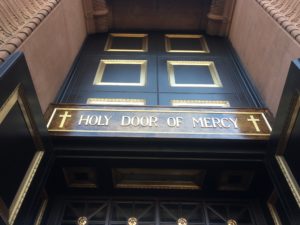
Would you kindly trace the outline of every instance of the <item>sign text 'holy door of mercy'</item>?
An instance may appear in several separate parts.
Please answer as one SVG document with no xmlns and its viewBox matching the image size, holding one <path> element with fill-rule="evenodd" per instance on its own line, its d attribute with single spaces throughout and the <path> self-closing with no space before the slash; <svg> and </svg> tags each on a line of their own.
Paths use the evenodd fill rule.
<svg viewBox="0 0 300 225">
<path fill-rule="evenodd" d="M 57 135 L 76 136 L 131 137 L 192 138 L 208 138 L 253 139 L 266 139 L 270 136 L 271 128 L 265 114 L 265 110 L 248 109 L 199 109 L 143 107 L 139 108 L 121 107 L 74 106 L 56 105 L 53 110 L 48 122 L 48 129 L 52 134 Z"/>
</svg>

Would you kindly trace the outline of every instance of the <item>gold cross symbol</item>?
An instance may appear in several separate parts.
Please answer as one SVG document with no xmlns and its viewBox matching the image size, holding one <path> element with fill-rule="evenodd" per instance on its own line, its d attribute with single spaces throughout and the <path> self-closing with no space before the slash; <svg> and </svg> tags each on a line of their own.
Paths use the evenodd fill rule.
<svg viewBox="0 0 300 225">
<path fill-rule="evenodd" d="M 58 116 L 63 119 L 61 121 L 61 122 L 59 126 L 59 128 L 63 128 L 67 118 L 71 118 L 73 116 L 69 114 L 68 115 L 68 111 L 65 111 L 65 113 Z"/>
<path fill-rule="evenodd" d="M 258 122 L 261 120 L 256 118 L 252 115 L 251 114 L 250 118 L 247 119 L 247 121 L 252 122 L 254 127 L 255 127 L 256 131 L 256 132 L 260 132 L 261 131 L 259 127 L 257 122 Z"/>
</svg>

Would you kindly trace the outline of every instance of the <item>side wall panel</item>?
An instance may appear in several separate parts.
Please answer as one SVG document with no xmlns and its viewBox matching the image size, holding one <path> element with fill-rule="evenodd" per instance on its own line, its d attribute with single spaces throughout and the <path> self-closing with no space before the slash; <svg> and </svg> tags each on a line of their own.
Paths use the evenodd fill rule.
<svg viewBox="0 0 300 225">
<path fill-rule="evenodd" d="M 86 36 L 86 30 L 82 5 L 82 0 L 62 0 L 59 4 L 46 18 L 39 26 L 21 46 L 18 50 L 23 51 L 26 57 L 30 70 L 34 84 L 43 112 L 47 109 L 48 105 L 53 101 L 65 78 Z"/>
<path fill-rule="evenodd" d="M 235 11 L 230 34 L 230 39 L 234 47 L 246 68 L 251 75 L 251 79 L 260 92 L 265 102 L 275 116 L 288 72 L 291 61 L 300 56 L 300 46 L 275 20 L 254 0 L 238 0 Z"/>
</svg>

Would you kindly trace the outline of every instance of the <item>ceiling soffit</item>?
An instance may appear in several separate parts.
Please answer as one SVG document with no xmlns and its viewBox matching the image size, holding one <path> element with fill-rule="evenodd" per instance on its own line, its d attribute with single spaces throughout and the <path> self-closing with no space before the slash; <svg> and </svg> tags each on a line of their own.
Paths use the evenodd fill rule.
<svg viewBox="0 0 300 225">
<path fill-rule="evenodd" d="M 145 0 L 84 0 L 84 8 L 88 32 L 90 33 L 105 32 L 109 30 L 165 30 L 202 31 L 206 30 L 207 33 L 211 35 L 226 36 L 228 33 L 236 0 L 206 0 L 202 1 L 194 0 L 172 0 L 174 1 Z"/>
</svg>

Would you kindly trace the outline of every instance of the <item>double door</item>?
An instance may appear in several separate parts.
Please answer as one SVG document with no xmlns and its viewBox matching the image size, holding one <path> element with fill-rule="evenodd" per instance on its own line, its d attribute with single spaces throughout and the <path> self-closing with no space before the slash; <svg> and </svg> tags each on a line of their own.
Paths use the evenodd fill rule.
<svg viewBox="0 0 300 225">
<path fill-rule="evenodd" d="M 147 105 L 213 107 L 255 107 L 259 104 L 254 100 L 255 93 L 251 93 L 242 71 L 234 58 L 227 40 L 220 38 L 210 37 L 199 34 L 132 33 L 110 33 L 89 36 L 82 50 L 71 74 L 71 80 L 60 100 L 65 103 L 72 103 L 106 105 Z"/>
</svg>

